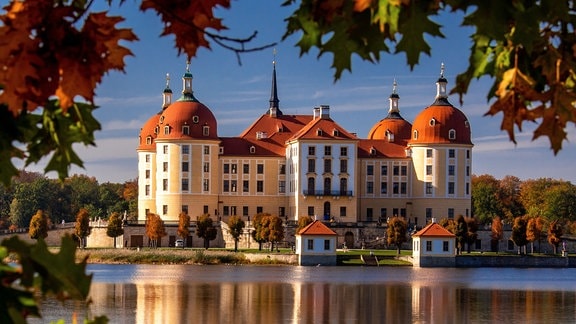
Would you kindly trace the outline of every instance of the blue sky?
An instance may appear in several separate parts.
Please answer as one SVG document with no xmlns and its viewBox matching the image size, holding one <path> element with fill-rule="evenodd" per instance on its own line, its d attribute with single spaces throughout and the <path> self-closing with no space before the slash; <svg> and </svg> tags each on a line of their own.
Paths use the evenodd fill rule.
<svg viewBox="0 0 576 324">
<path fill-rule="evenodd" d="M 232 9 L 219 11 L 229 29 L 224 34 L 230 37 L 246 37 L 258 31 L 253 47 L 276 42 L 278 88 L 281 110 L 287 114 L 311 114 L 313 107 L 322 104 L 331 105 L 331 118 L 363 139 L 375 123 L 386 116 L 393 80 L 397 79 L 400 110 L 403 117 L 411 122 L 420 111 L 433 102 L 441 63 L 446 65 L 445 75 L 450 89 L 454 84 L 456 75 L 466 69 L 470 45 L 469 34 L 472 30 L 458 26 L 460 16 L 439 16 L 434 19 L 444 26 L 445 39 L 429 39 L 432 47 L 431 56 L 421 56 L 420 64 L 411 71 L 403 54 L 383 54 L 380 63 L 374 64 L 355 58 L 352 65 L 352 73 L 344 72 L 340 81 L 334 82 L 330 56 L 318 59 L 315 51 L 300 57 L 295 44 L 299 39 L 294 36 L 280 43 L 285 27 L 284 20 L 294 9 L 280 7 L 282 1 L 256 0 L 232 1 Z M 126 73 L 114 72 L 107 75 L 96 91 L 96 104 L 101 107 L 94 113 L 104 128 L 96 134 L 96 147 L 75 146 L 84 163 L 85 169 L 73 167 L 69 174 L 81 173 L 96 177 L 100 182 L 123 182 L 137 177 L 137 148 L 139 129 L 149 117 L 160 110 L 166 72 L 171 76 L 171 86 L 177 99 L 182 88 L 181 76 L 185 71 L 185 56 L 179 56 L 171 37 L 159 37 L 163 27 L 159 18 L 151 12 L 141 13 L 134 2 L 128 1 L 120 8 L 114 7 L 111 12 L 125 17 L 122 27 L 133 28 L 141 40 L 127 45 L 135 55 L 126 59 Z M 555 157 L 546 138 L 531 141 L 534 126 L 525 123 L 522 133 L 517 133 L 517 145 L 509 141 L 506 133 L 500 130 L 501 116 L 482 117 L 489 107 L 486 96 L 492 81 L 486 78 L 473 83 L 464 99 L 464 104 L 460 105 L 457 96 L 451 96 L 450 101 L 467 115 L 471 123 L 474 147 L 473 152 L 473 174 L 490 174 L 499 179 L 507 175 L 514 175 L 523 180 L 547 177 L 566 180 L 576 183 L 576 175 L 570 163 L 576 159 L 574 124 L 567 127 L 569 142 L 564 142 L 562 151 Z M 191 63 L 194 93 L 199 100 L 211 109 L 218 121 L 218 135 L 223 136 L 237 136 L 268 108 L 269 102 L 273 55 L 272 49 L 241 55 L 242 65 L 238 64 L 235 54 L 214 44 L 211 50 L 201 49 Z M 39 171 L 45 166 L 41 163 L 26 168 L 31 171 Z"/>
</svg>

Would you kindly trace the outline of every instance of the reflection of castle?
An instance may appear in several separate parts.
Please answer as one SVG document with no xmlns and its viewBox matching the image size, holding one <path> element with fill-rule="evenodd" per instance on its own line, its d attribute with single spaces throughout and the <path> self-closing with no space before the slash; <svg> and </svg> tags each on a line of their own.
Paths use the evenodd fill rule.
<svg viewBox="0 0 576 324">
<path fill-rule="evenodd" d="M 168 78 L 163 95 L 162 109 L 145 123 L 140 132 L 138 149 L 139 220 L 143 220 L 148 212 L 158 213 L 165 221 L 175 221 L 182 210 L 193 217 L 207 213 L 225 220 L 232 214 L 247 218 L 259 212 L 271 213 L 295 221 L 304 214 L 353 226 L 379 223 L 393 216 L 404 216 L 413 224 L 422 226 L 432 218 L 454 217 L 459 214 L 469 216 L 471 207 L 470 192 L 472 147 L 470 125 L 465 115 L 448 102 L 443 67 L 438 81 L 435 101 L 420 112 L 412 125 L 401 117 L 396 83 L 389 98 L 389 113 L 371 128 L 365 140 L 349 132 L 331 118 L 329 106 L 315 107 L 310 115 L 293 115 L 280 110 L 274 64 L 271 96 L 268 109 L 237 137 L 218 137 L 216 119 L 209 108 L 195 98 L 192 87 L 192 75 L 187 67 L 183 77 L 182 96 L 173 102 Z"/>
</svg>

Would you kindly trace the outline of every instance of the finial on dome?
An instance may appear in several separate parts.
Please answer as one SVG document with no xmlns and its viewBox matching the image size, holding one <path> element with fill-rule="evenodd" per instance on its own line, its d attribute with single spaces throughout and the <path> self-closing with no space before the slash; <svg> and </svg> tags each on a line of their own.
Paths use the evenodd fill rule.
<svg viewBox="0 0 576 324">
<path fill-rule="evenodd" d="M 393 86 L 393 94 L 397 94 L 397 82 L 395 78 L 394 77 Z"/>
<path fill-rule="evenodd" d="M 445 66 L 443 62 L 441 64 L 441 68 L 440 77 L 443 78 L 444 78 L 444 76 Z"/>
<path fill-rule="evenodd" d="M 190 72 L 190 61 L 191 60 L 187 59 L 186 64 L 186 72 Z"/>
<path fill-rule="evenodd" d="M 169 86 L 170 77 L 169 73 L 166 73 L 166 86 L 163 92 L 163 106 L 161 107 L 165 108 L 169 106 L 172 102 L 172 91 Z"/>
<path fill-rule="evenodd" d="M 170 74 L 168 73 L 166 73 L 166 88 L 169 88 L 170 76 Z"/>
<path fill-rule="evenodd" d="M 178 101 L 197 101 L 193 94 L 192 81 L 193 77 L 191 72 L 190 71 L 190 58 L 188 58 L 186 62 L 186 71 L 183 76 L 182 81 L 183 79 L 183 83 L 182 96 Z"/>
<path fill-rule="evenodd" d="M 398 85 L 396 80 L 394 77 L 393 85 L 393 89 L 392 93 L 389 98 L 389 104 L 388 118 L 396 118 L 399 113 L 399 105 L 398 107 L 399 96 L 397 92 L 397 85 Z"/>
<path fill-rule="evenodd" d="M 445 71 L 445 67 L 444 63 L 441 63 L 441 71 L 440 76 L 436 83 L 437 84 L 436 103 L 437 104 L 449 104 L 447 100 L 448 96 L 446 87 L 448 82 L 444 76 Z"/>
<path fill-rule="evenodd" d="M 275 47 L 273 50 L 273 62 L 272 62 L 275 68 L 276 62 L 276 57 L 277 51 Z"/>
</svg>

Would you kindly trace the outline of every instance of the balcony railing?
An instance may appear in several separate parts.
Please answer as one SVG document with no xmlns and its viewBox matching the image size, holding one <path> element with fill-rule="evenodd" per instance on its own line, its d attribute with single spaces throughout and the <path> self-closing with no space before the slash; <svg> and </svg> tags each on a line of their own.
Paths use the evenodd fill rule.
<svg viewBox="0 0 576 324">
<path fill-rule="evenodd" d="M 344 196 L 349 197 L 353 196 L 353 191 L 349 190 L 303 190 L 303 195 L 306 196 Z"/>
</svg>

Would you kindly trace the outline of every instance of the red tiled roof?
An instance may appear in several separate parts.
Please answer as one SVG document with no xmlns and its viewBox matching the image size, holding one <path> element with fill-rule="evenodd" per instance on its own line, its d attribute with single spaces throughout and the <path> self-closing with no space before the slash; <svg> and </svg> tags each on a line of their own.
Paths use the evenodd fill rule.
<svg viewBox="0 0 576 324">
<path fill-rule="evenodd" d="M 311 139 L 315 140 L 322 139 L 342 139 L 357 140 L 357 137 L 346 130 L 335 122 L 330 118 L 321 118 L 319 117 L 309 122 L 306 126 L 305 126 L 298 131 L 290 140 L 294 140 Z"/>
<path fill-rule="evenodd" d="M 431 223 L 413 235 L 413 236 L 434 237 L 455 237 L 455 235 L 440 225 L 436 223 Z"/>
<path fill-rule="evenodd" d="M 302 229 L 298 232 L 298 235 L 338 235 L 334 231 L 329 228 L 319 220 L 316 220 L 311 223 Z"/>
<path fill-rule="evenodd" d="M 407 158 L 405 150 L 406 150 L 407 146 L 403 143 L 388 142 L 387 140 L 365 140 L 363 139 L 358 142 L 358 158 Z M 371 149 L 374 148 L 374 154 L 371 154 Z"/>
</svg>

